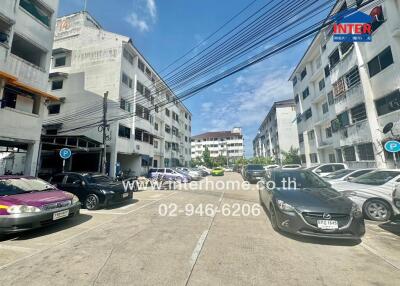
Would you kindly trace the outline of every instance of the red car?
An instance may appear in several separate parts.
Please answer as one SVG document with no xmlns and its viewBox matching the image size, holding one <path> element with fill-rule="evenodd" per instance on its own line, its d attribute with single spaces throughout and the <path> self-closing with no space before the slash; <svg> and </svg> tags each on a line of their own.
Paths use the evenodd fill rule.
<svg viewBox="0 0 400 286">
<path fill-rule="evenodd" d="M 15 233 L 41 227 L 79 214 L 81 205 L 78 198 L 70 193 L 58 190 L 57 188 L 42 180 L 34 177 L 16 176 L 0 176 L 0 234 Z"/>
</svg>

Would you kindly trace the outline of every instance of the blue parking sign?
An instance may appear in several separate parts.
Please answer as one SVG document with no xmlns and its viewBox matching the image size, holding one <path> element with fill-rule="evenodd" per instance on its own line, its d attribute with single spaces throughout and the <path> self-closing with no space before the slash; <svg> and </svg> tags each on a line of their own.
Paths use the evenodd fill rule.
<svg viewBox="0 0 400 286">
<path fill-rule="evenodd" d="M 70 149 L 68 148 L 62 148 L 59 153 L 60 157 L 64 160 L 69 159 L 71 157 L 72 153 Z"/>
<path fill-rule="evenodd" d="M 393 140 L 386 142 L 384 146 L 386 151 L 390 152 L 391 153 L 395 153 L 400 152 L 400 142 L 398 141 Z"/>
</svg>

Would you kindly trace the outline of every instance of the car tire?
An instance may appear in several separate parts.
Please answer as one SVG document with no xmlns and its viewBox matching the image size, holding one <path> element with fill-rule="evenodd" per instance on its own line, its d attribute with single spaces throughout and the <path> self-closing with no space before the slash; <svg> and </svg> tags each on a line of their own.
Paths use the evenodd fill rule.
<svg viewBox="0 0 400 286">
<path fill-rule="evenodd" d="M 386 202 L 382 200 L 378 199 L 373 199 L 366 201 L 363 206 L 363 212 L 365 217 L 371 220 L 376 221 L 389 221 L 392 216 L 392 210 L 389 204 Z"/>
<path fill-rule="evenodd" d="M 279 231 L 279 229 L 278 225 L 275 211 L 273 205 L 271 205 L 270 208 L 269 212 L 270 214 L 270 220 L 272 227 L 275 231 Z"/>
<path fill-rule="evenodd" d="M 86 198 L 84 202 L 84 205 L 87 210 L 95 210 L 99 208 L 99 197 L 95 194 L 89 194 Z"/>
</svg>

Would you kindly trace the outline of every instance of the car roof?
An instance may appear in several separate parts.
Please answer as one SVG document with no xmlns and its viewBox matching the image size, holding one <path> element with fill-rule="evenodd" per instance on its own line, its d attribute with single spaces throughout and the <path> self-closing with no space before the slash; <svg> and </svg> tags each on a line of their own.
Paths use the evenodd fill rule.
<svg viewBox="0 0 400 286">
<path fill-rule="evenodd" d="M 30 179 L 36 179 L 36 177 L 32 176 L 16 175 L 2 175 L 1 177 L 0 175 L 0 179 L 23 179 L 21 178 Z"/>
</svg>

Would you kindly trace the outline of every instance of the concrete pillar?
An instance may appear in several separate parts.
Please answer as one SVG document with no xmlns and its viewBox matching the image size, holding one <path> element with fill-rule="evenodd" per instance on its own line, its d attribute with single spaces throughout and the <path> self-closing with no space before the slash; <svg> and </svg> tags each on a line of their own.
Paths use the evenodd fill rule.
<svg viewBox="0 0 400 286">
<path fill-rule="evenodd" d="M 110 170 L 109 175 L 114 178 L 115 176 L 116 178 L 116 174 L 117 156 L 117 152 L 116 148 L 112 148 L 111 150 L 110 148 L 110 158 L 109 162 L 110 166 Z"/>
<path fill-rule="evenodd" d="M 37 162 L 39 149 L 40 145 L 40 141 L 35 141 L 34 143 L 28 144 L 28 146 L 26 156 L 24 174 L 26 175 L 35 176 L 36 174 Z"/>
</svg>

